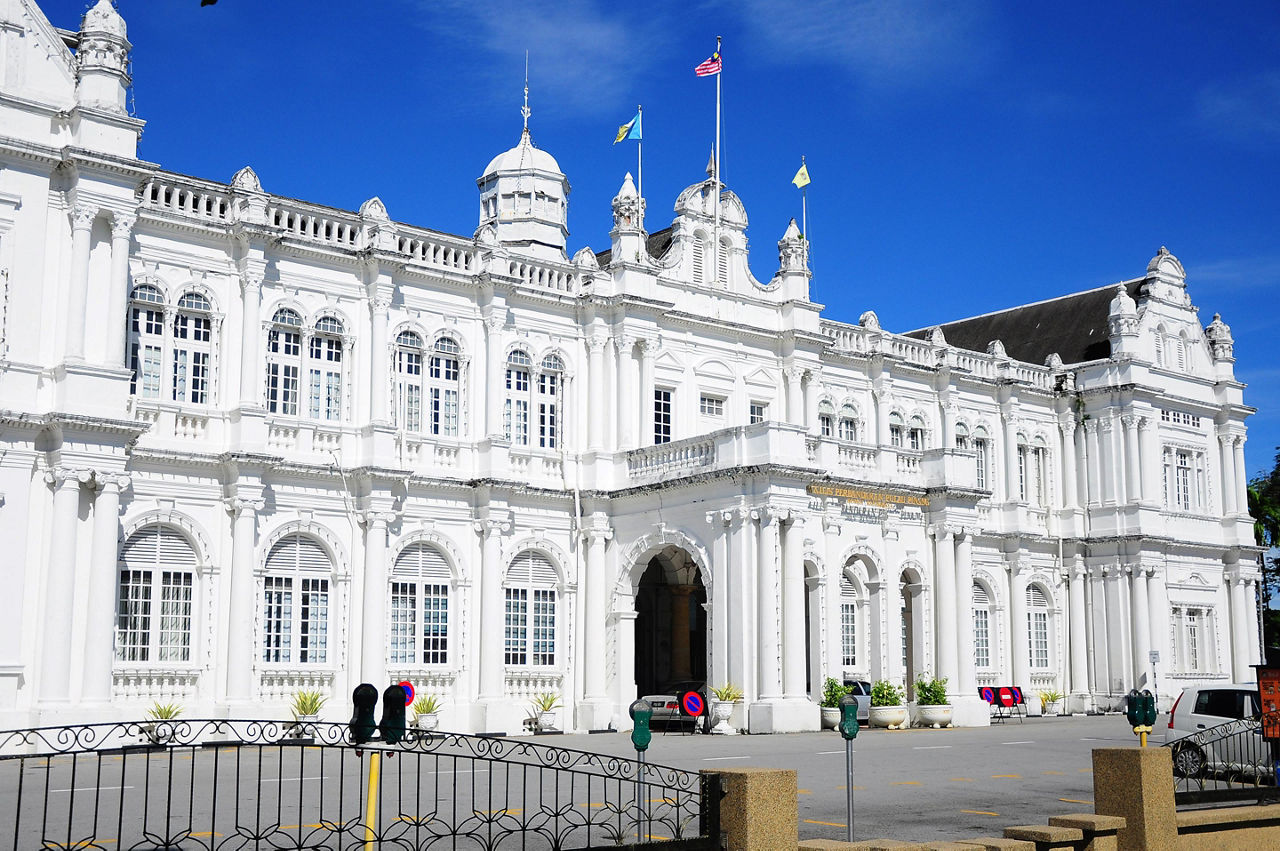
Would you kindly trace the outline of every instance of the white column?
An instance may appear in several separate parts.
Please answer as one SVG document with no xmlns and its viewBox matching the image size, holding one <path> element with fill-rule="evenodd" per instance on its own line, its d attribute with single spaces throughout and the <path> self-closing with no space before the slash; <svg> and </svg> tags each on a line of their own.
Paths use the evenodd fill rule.
<svg viewBox="0 0 1280 851">
<path fill-rule="evenodd" d="M 1008 408 L 1004 415 L 1005 483 L 1005 501 L 1010 502 L 1017 501 L 1020 496 L 1018 469 L 1017 441 L 1015 415 L 1014 409 Z M 1023 683 L 1015 684 L 1026 687 Z"/>
<path fill-rule="evenodd" d="M 109 703 L 112 697 L 115 632 L 114 602 L 117 594 L 119 550 L 119 515 L 120 491 L 129 484 L 129 477 L 101 472 L 96 476 L 99 490 L 94 501 L 92 553 L 88 592 L 90 603 L 85 624 L 86 644 L 82 700 L 86 703 Z"/>
<path fill-rule="evenodd" d="M 759 684 L 759 697 L 763 700 L 781 697 L 781 664 L 779 642 L 778 596 L 780 560 L 778 551 L 779 537 L 779 516 L 776 510 L 767 507 L 759 510 L 760 532 L 757 565 L 757 673 Z"/>
<path fill-rule="evenodd" d="M 1161 500 L 1160 491 L 1162 457 L 1157 441 L 1157 425 L 1149 416 L 1139 418 L 1139 445 L 1141 473 L 1141 499 L 1144 504 L 1159 504 Z"/>
<path fill-rule="evenodd" d="M 262 276 L 254 274 L 245 274 L 242 278 L 242 316 L 240 354 L 241 358 L 240 397 L 242 407 L 256 407 L 258 403 L 258 377 L 262 368 L 261 355 L 257 350 L 260 337 L 260 309 Z"/>
<path fill-rule="evenodd" d="M 1170 608 L 1164 574 L 1161 569 L 1154 569 L 1148 581 L 1149 599 L 1151 613 L 1149 646 L 1160 653 L 1160 660 L 1153 666 L 1157 680 L 1156 685 L 1168 693 L 1176 691 L 1170 682 L 1160 686 L 1164 674 L 1172 669 L 1172 649 L 1169 642 L 1170 630 Z"/>
<path fill-rule="evenodd" d="M 1131 414 L 1127 414 L 1122 417 L 1124 428 L 1125 470 L 1125 479 L 1126 483 L 1125 496 L 1128 503 L 1138 502 L 1141 498 L 1140 451 L 1138 436 L 1138 416 Z"/>
<path fill-rule="evenodd" d="M 804 417 L 801 383 L 804 369 L 793 365 L 785 370 L 786 392 L 786 421 L 793 425 L 804 426 Z"/>
<path fill-rule="evenodd" d="M 229 614 L 227 624 L 228 642 L 226 696 L 229 701 L 246 702 L 254 699 L 256 691 L 253 680 L 255 634 L 254 629 L 254 608 L 256 585 L 256 513 L 265 507 L 263 499 L 230 498 L 227 505 L 234 515 L 232 539 L 232 558 L 229 578 L 230 586 Z"/>
<path fill-rule="evenodd" d="M 1250 633 L 1255 630 L 1256 616 L 1252 606 L 1247 603 L 1244 586 L 1245 580 L 1240 574 L 1238 568 L 1226 574 L 1229 585 L 1231 628 L 1231 655 L 1233 676 L 1236 682 L 1247 682 L 1254 673 L 1250 668 L 1251 646 Z"/>
<path fill-rule="evenodd" d="M 934 606 L 934 645 L 936 649 L 937 675 L 947 679 L 953 694 L 958 687 L 957 588 L 953 531 L 943 526 L 933 528 L 936 575 Z M 972 606 L 968 610 L 971 618 Z"/>
<path fill-rule="evenodd" d="M 956 599 L 955 610 L 959 615 L 956 638 L 958 650 L 958 678 L 954 688 L 955 693 L 965 697 L 973 697 L 977 691 L 973 620 L 973 585 L 971 549 L 972 533 L 968 530 L 960 530 L 955 534 L 956 553 Z"/>
<path fill-rule="evenodd" d="M 647 339 L 640 339 L 638 343 L 640 354 L 640 381 L 636 396 L 639 414 L 637 446 L 643 447 L 653 445 L 654 437 L 654 371 L 653 358 L 655 347 L 654 341 Z"/>
<path fill-rule="evenodd" d="M 97 209 L 78 203 L 73 211 L 72 224 L 72 253 L 71 276 L 67 293 L 65 336 L 65 360 L 83 360 L 85 349 L 85 326 L 92 227 L 97 215 Z"/>
<path fill-rule="evenodd" d="M 884 629 L 881 635 L 881 670 L 873 673 L 875 679 L 886 678 L 904 684 L 906 674 L 902 661 L 902 608 L 901 567 L 904 556 L 898 525 L 894 524 L 884 530 L 885 563 L 882 571 L 881 589 Z M 873 627 L 872 634 L 876 634 L 878 630 Z"/>
<path fill-rule="evenodd" d="M 883 447 L 890 445 L 889 428 L 889 402 L 887 389 L 875 389 L 872 393 L 873 402 L 875 407 L 876 425 L 875 443 L 879 446 Z"/>
<path fill-rule="evenodd" d="M 477 529 L 482 535 L 482 560 L 479 585 L 479 597 L 481 601 L 480 621 L 476 631 L 480 638 L 480 700 L 495 701 L 503 699 L 505 687 L 504 637 L 504 597 L 500 579 L 502 574 L 501 553 L 501 537 L 505 524 L 498 521 L 487 520 L 476 523 Z"/>
<path fill-rule="evenodd" d="M 783 691 L 786 698 L 806 698 L 806 653 L 807 633 L 804 614 L 806 587 L 804 578 L 803 549 L 804 528 L 798 512 L 793 512 L 783 532 L 782 590 L 783 594 L 782 631 L 784 648 Z M 819 617 L 815 610 L 813 617 Z"/>
<path fill-rule="evenodd" d="M 1087 572 L 1076 563 L 1069 570 L 1070 582 L 1068 596 L 1069 616 L 1070 694 L 1084 694 L 1089 692 L 1087 647 L 1088 641 L 1086 630 L 1085 595 L 1085 584 L 1087 580 Z"/>
<path fill-rule="evenodd" d="M 1244 452 L 1245 437 L 1237 435 L 1233 441 L 1234 454 L 1233 477 L 1236 486 L 1235 495 L 1237 505 L 1241 514 L 1247 513 L 1248 500 L 1247 491 L 1248 484 Z"/>
<path fill-rule="evenodd" d="M 588 341 L 589 353 L 588 433 L 588 444 L 591 451 L 597 452 L 604 450 L 604 438 L 607 421 L 608 401 L 605 397 L 605 381 L 604 350 L 606 339 L 602 336 L 593 336 Z"/>
<path fill-rule="evenodd" d="M 388 333 L 390 298 L 382 293 L 374 293 L 369 300 L 371 315 L 371 329 L 369 358 L 370 380 L 370 422 L 383 424 L 392 422 L 388 403 L 390 380 L 390 354 L 388 346 Z M 371 680 L 365 682 L 380 682 Z"/>
<path fill-rule="evenodd" d="M 1086 568 L 1088 575 L 1088 592 L 1087 611 L 1089 641 L 1088 656 L 1090 667 L 1090 690 L 1094 695 L 1110 693 L 1110 671 L 1107 650 L 1108 644 L 1106 630 L 1107 617 L 1105 584 L 1106 572 L 1105 567 L 1095 566 Z"/>
<path fill-rule="evenodd" d="M 1234 471 L 1234 453 L 1232 443 L 1232 437 L 1228 434 L 1219 434 L 1219 454 L 1220 488 L 1222 496 L 1223 512 L 1225 516 L 1234 516 L 1236 512 L 1236 489 Z"/>
<path fill-rule="evenodd" d="M 108 299 L 106 364 L 115 367 L 128 366 L 125 362 L 128 315 L 128 256 L 132 230 L 136 220 L 136 216 L 117 213 L 112 225 L 111 266 Z"/>
<path fill-rule="evenodd" d="M 1147 577 L 1148 571 L 1145 566 L 1139 564 L 1134 566 L 1131 579 L 1131 604 L 1132 616 L 1131 625 L 1133 656 L 1133 669 L 1135 673 L 1133 688 L 1150 688 L 1152 681 L 1151 663 L 1149 659 L 1150 645 L 1150 612 Z"/>
<path fill-rule="evenodd" d="M 815 436 L 820 433 L 820 427 L 818 417 L 820 378 L 818 373 L 813 371 L 807 371 L 803 386 L 807 428 L 808 433 Z"/>
<path fill-rule="evenodd" d="M 1248 661 L 1251 666 L 1262 662 L 1261 649 L 1261 637 L 1257 624 L 1258 582 L 1252 579 L 1248 579 L 1245 586 L 1245 602 L 1254 614 L 1249 631 L 1249 646 L 1250 652 Z"/>
<path fill-rule="evenodd" d="M 838 680 L 842 679 L 843 663 L 841 612 L 841 585 L 845 567 L 841 559 L 840 521 L 824 516 L 822 522 L 826 566 L 823 604 L 827 613 L 825 640 L 827 649 L 826 658 L 822 660 L 823 677 L 829 676 Z M 876 649 L 870 637 L 879 635 L 880 630 L 875 620 L 870 600 L 876 593 L 874 581 L 868 581 L 866 595 L 860 599 L 856 614 L 857 622 L 863 628 L 858 631 L 869 639 L 857 647 L 858 668 L 867 671 L 877 668 L 872 663 Z"/>
<path fill-rule="evenodd" d="M 750 568 L 754 564 L 753 549 L 755 524 L 752 516 L 741 510 L 734 510 L 728 522 L 729 554 L 726 566 L 727 587 L 723 586 L 727 596 L 729 607 L 728 622 L 734 639 L 728 642 L 728 668 L 730 681 L 739 686 L 747 697 L 757 694 L 747 648 L 755 646 L 754 637 L 755 617 L 750 610 L 751 592 L 755 571 Z"/>
<path fill-rule="evenodd" d="M 54 485 L 52 518 L 46 574 L 45 602 L 41 619 L 44 627 L 39 677 L 41 702 L 67 702 L 70 697 L 71 636 L 73 616 L 71 595 L 75 582 L 80 486 L 89 480 L 90 472 L 59 469 L 45 474 L 46 482 Z"/>
<path fill-rule="evenodd" d="M 1059 420 L 1061 443 L 1063 508 L 1074 509 L 1078 507 L 1079 503 L 1077 484 L 1078 475 L 1077 470 L 1076 423 L 1072 414 L 1068 413 Z"/>
<path fill-rule="evenodd" d="M 741 688 L 741 680 L 734 680 L 730 673 L 728 653 L 728 635 L 730 616 L 728 581 L 728 570 L 732 511 L 714 511 L 706 514 L 705 518 L 711 529 L 713 544 L 711 571 L 712 577 L 710 596 L 708 600 L 711 649 L 709 680 L 716 685 L 732 681 Z"/>
<path fill-rule="evenodd" d="M 1106 416 L 1099 421 L 1099 433 L 1098 437 L 1100 481 L 1101 486 L 1099 496 L 1103 505 L 1113 505 L 1117 501 L 1116 494 L 1116 466 L 1113 421 L 1110 416 Z"/>
<path fill-rule="evenodd" d="M 485 434 L 492 439 L 504 438 L 503 399 L 505 384 L 505 361 L 503 354 L 502 330 L 505 323 L 502 316 L 490 316 L 485 319 L 487 383 L 485 390 Z"/>
<path fill-rule="evenodd" d="M 361 617 L 361 662 L 360 681 L 375 684 L 380 690 L 387 685 L 387 642 L 386 613 L 388 594 L 386 555 L 388 523 L 395 519 L 393 514 L 369 511 L 362 518 L 365 531 L 363 602 Z"/>
<path fill-rule="evenodd" d="M 636 411 L 636 403 L 638 396 L 637 386 L 639 382 L 634 354 L 635 338 L 627 336 L 614 337 L 616 349 L 617 384 L 618 390 L 616 402 L 619 407 L 615 421 L 617 425 L 617 449 L 624 450 L 635 448 L 635 432 L 638 415 Z"/>
<path fill-rule="evenodd" d="M 606 543 L 612 534 L 609 528 L 591 528 L 585 530 L 586 548 L 587 587 L 585 597 L 585 631 L 586 639 L 583 646 L 584 698 L 589 701 L 602 701 L 606 698 L 605 677 L 605 615 L 607 595 L 607 578 L 605 557 Z"/>
<path fill-rule="evenodd" d="M 1089 420 L 1082 423 L 1083 438 L 1078 445 L 1077 466 L 1080 473 L 1079 497 L 1082 507 L 1098 504 L 1098 446 L 1096 421 Z"/>
<path fill-rule="evenodd" d="M 1010 630 L 1011 666 L 1014 685 L 1026 690 L 1030 690 L 1029 641 L 1027 605 L 1027 584 L 1026 567 L 1016 558 L 1010 562 Z"/>
<path fill-rule="evenodd" d="M 1133 686 L 1129 680 L 1127 666 L 1125 660 L 1129 653 L 1124 629 L 1123 604 L 1121 598 L 1121 578 L 1124 570 L 1123 565 L 1117 564 L 1106 567 L 1105 589 L 1107 618 L 1106 623 L 1107 649 L 1109 681 L 1107 692 L 1114 695 L 1126 693 Z"/>
</svg>

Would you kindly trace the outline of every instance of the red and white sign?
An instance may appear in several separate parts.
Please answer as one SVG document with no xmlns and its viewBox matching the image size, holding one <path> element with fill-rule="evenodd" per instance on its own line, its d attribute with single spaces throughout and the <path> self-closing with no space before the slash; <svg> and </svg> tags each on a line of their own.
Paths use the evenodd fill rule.
<svg viewBox="0 0 1280 851">
<path fill-rule="evenodd" d="M 413 703 L 415 695 L 414 687 L 410 681 L 401 681 L 399 684 L 405 692 L 405 705 L 409 706 Z"/>
</svg>

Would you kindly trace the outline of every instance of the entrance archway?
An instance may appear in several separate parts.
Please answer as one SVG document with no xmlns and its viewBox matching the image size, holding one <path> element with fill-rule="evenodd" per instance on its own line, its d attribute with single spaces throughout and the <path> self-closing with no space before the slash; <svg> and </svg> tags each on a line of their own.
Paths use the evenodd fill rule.
<svg viewBox="0 0 1280 851">
<path fill-rule="evenodd" d="M 676 681 L 707 681 L 707 594 L 699 571 L 689 552 L 670 544 L 650 559 L 636 590 L 635 657 L 635 675 L 637 696 L 662 692 Z"/>
</svg>

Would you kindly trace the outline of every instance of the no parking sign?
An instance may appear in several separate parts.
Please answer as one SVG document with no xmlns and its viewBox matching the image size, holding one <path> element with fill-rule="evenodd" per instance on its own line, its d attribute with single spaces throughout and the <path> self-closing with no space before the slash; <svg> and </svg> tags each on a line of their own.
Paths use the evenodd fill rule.
<svg viewBox="0 0 1280 851">
<path fill-rule="evenodd" d="M 413 703 L 415 696 L 415 691 L 411 682 L 407 681 L 401 681 L 399 684 L 404 691 L 405 695 L 405 705 L 409 706 Z"/>
<path fill-rule="evenodd" d="M 679 698 L 679 703 L 682 713 L 688 716 L 699 716 L 703 714 L 706 708 L 705 702 L 701 694 L 697 691 L 684 691 Z"/>
</svg>

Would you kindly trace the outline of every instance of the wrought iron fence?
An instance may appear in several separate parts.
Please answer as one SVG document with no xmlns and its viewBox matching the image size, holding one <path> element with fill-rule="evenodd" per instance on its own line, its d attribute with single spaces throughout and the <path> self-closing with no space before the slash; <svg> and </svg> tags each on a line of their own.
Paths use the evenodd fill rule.
<svg viewBox="0 0 1280 851">
<path fill-rule="evenodd" d="M 1276 786 L 1275 767 L 1269 743 L 1262 738 L 1261 724 L 1258 719 L 1245 719 L 1228 722 L 1167 743 L 1162 746 L 1170 748 L 1175 779 L 1175 802 L 1186 805 L 1228 801 L 1280 801 L 1280 790 Z"/>
<path fill-rule="evenodd" d="M 665 850 L 719 847 L 719 777 L 517 739 L 410 731 L 401 743 L 354 745 L 346 724 L 218 720 L 180 720 L 42 728 L 0 732 L 0 849 L 101 849 L 107 851 L 306 849 L 555 849 L 660 844 Z"/>
</svg>

